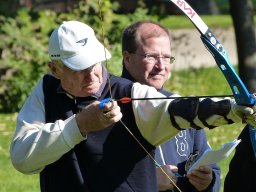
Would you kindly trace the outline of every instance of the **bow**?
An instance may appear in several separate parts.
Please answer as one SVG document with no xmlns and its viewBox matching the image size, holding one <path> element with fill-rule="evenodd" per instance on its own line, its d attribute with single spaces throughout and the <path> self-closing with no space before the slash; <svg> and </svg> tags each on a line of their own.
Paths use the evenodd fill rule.
<svg viewBox="0 0 256 192">
<path fill-rule="evenodd" d="M 222 72 L 230 86 L 237 104 L 247 106 L 252 106 L 256 103 L 255 98 L 252 94 L 250 94 L 242 81 L 235 71 L 233 67 L 230 63 L 227 51 L 214 35 L 208 27 L 199 16 L 188 3 L 184 0 L 168 0 L 175 4 L 192 22 L 196 28 L 197 28 L 201 35 L 201 39 L 205 46 L 208 50 L 213 56 L 219 68 Z M 250 125 L 246 125 L 250 127 L 249 128 L 251 137 L 251 141 L 253 148 L 255 157 L 256 159 L 256 129 Z"/>
<path fill-rule="evenodd" d="M 249 106 L 253 106 L 255 103 L 255 98 L 248 91 L 238 75 L 236 73 L 233 67 L 230 63 L 227 52 L 223 45 L 221 44 L 208 27 L 204 22 L 188 3 L 184 0 L 168 0 L 175 4 L 192 22 L 201 34 L 201 39 L 205 46 L 214 58 L 219 68 L 222 72 L 230 86 L 234 97 L 237 104 L 242 105 Z M 130 102 L 133 100 L 159 99 L 169 99 L 173 97 L 165 98 L 125 98 L 127 97 L 119 99 L 107 98 L 101 101 L 99 107 L 103 108 L 105 103 L 115 100 L 124 103 Z M 155 163 L 157 166 L 157 162 L 155 160 L 139 141 L 133 135 L 124 123 L 121 120 L 121 122 L 127 130 L 134 138 L 147 153 Z M 256 158 L 256 137 L 251 137 L 252 142 L 254 151 Z M 256 131 L 253 127 L 249 125 L 251 134 L 254 130 L 253 135 L 256 135 Z M 178 190 L 181 191 L 169 177 L 167 174 L 166 175 Z M 201 97 L 210 97 L 208 96 L 198 96 Z M 164 170 L 160 169 L 164 172 L 165 174 Z M 100 8 L 100 2 L 99 5 Z M 184 97 L 187 98 L 189 97 Z"/>
</svg>

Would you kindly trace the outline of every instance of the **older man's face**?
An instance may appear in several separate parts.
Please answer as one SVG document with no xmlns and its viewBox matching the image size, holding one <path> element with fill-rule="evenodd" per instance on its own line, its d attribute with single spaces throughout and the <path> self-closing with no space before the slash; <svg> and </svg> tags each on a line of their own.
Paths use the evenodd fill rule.
<svg viewBox="0 0 256 192">
<path fill-rule="evenodd" d="M 60 79 L 63 89 L 74 96 L 80 97 L 84 97 L 92 95 L 96 93 L 99 89 L 102 83 L 102 65 L 100 64 L 96 64 L 85 70 L 78 71 L 74 71 L 70 69 L 65 66 L 63 68 L 59 74 L 58 77 Z"/>
</svg>

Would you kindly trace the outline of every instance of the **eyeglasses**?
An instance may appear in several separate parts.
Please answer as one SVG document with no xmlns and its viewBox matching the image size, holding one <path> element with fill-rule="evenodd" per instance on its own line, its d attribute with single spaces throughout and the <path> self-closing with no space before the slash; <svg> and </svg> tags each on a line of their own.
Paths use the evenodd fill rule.
<svg viewBox="0 0 256 192">
<path fill-rule="evenodd" d="M 142 56 L 149 62 L 155 63 L 161 59 L 163 59 L 161 60 L 165 63 L 171 64 L 174 63 L 175 59 L 176 58 L 172 56 L 168 56 L 166 55 L 160 56 L 156 54 L 150 53 L 145 53 L 145 54 L 135 52 L 131 54 L 134 54 Z"/>
</svg>

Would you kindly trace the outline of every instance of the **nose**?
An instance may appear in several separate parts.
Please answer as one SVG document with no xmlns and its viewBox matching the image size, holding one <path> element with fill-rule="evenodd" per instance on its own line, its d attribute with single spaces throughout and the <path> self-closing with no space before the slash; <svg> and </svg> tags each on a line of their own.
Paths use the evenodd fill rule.
<svg viewBox="0 0 256 192">
<path fill-rule="evenodd" d="M 94 77 L 95 79 L 93 69 L 87 69 L 80 72 L 82 73 L 84 79 L 86 82 L 90 82 L 94 81 Z"/>
<path fill-rule="evenodd" d="M 158 56 L 157 61 L 155 65 L 155 67 L 157 67 L 159 69 L 164 69 L 165 68 L 165 64 L 162 58 L 160 56 L 159 58 Z"/>
<path fill-rule="evenodd" d="M 96 77 L 95 76 L 93 73 L 88 73 L 84 75 L 84 79 L 87 83 L 94 82 Z"/>
</svg>

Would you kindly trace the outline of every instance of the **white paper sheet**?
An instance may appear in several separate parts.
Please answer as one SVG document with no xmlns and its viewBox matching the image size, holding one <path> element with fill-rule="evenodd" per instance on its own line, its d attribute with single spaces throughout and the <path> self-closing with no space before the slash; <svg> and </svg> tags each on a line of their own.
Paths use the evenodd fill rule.
<svg viewBox="0 0 256 192">
<path fill-rule="evenodd" d="M 222 160 L 229 156 L 230 154 L 241 141 L 240 139 L 238 140 L 236 139 L 232 141 L 224 144 L 222 145 L 221 149 L 217 150 L 212 150 L 210 149 L 205 151 L 203 155 L 192 165 L 188 171 L 189 174 L 193 169 L 196 169 L 200 167 L 201 166 L 206 165 L 210 165 L 216 163 L 217 163 Z"/>
</svg>

